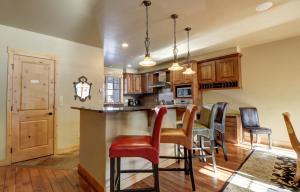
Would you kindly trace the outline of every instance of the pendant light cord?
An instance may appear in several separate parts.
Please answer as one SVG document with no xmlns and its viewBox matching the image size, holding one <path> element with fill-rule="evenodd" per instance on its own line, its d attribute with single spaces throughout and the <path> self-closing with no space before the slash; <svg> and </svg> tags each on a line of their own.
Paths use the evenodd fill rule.
<svg viewBox="0 0 300 192">
<path fill-rule="evenodd" d="M 174 63 L 178 62 L 177 61 L 177 57 L 178 51 L 177 45 L 176 41 L 177 43 L 176 34 L 176 20 L 177 16 L 175 16 L 173 17 L 174 23 L 174 47 L 173 51 L 174 57 Z"/>
<path fill-rule="evenodd" d="M 189 37 L 190 37 L 189 33 L 191 29 L 192 28 L 188 27 L 184 29 L 187 31 L 187 49 L 188 47 L 187 60 L 188 66 L 191 67 L 190 62 L 190 52 Z"/>
<path fill-rule="evenodd" d="M 148 24 L 149 26 L 148 19 L 149 19 L 148 12 L 148 6 L 150 5 L 145 4 L 146 8 L 146 34 L 145 43 L 144 41 L 146 52 L 146 56 L 149 57 L 150 55 L 149 53 L 150 41 L 148 29 Z"/>
</svg>

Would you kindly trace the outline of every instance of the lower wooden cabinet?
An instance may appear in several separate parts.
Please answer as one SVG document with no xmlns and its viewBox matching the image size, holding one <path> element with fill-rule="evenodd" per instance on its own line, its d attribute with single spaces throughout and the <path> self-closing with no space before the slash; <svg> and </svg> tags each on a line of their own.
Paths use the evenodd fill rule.
<svg viewBox="0 0 300 192">
<path fill-rule="evenodd" d="M 242 130 L 241 119 L 239 115 L 228 115 L 226 116 L 225 125 L 225 141 L 231 143 L 235 144 L 239 144 L 241 142 L 242 136 Z"/>
</svg>

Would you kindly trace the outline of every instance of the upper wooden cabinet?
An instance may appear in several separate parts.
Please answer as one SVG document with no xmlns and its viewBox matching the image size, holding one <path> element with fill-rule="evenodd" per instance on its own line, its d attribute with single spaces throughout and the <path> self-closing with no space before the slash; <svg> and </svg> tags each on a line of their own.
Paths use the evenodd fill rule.
<svg viewBox="0 0 300 192">
<path fill-rule="evenodd" d="M 153 87 L 152 89 L 150 85 L 153 85 L 153 74 L 151 73 L 140 74 L 124 73 L 123 76 L 123 83 L 124 87 L 123 88 L 125 96 L 127 94 L 136 94 L 153 93 Z"/>
<path fill-rule="evenodd" d="M 229 57 L 231 58 L 227 58 L 221 59 L 216 61 L 216 78 L 218 82 L 231 81 L 238 81 L 239 79 L 239 61 L 238 57 Z"/>
<path fill-rule="evenodd" d="M 141 79 L 141 75 L 139 74 L 134 74 L 133 77 L 134 93 L 135 93 L 139 94 L 137 93 L 142 93 L 142 88 Z"/>
<path fill-rule="evenodd" d="M 207 62 L 201 63 L 198 68 L 198 78 L 199 82 L 215 82 L 216 80 L 215 65 L 215 61 L 209 61 Z"/>
<path fill-rule="evenodd" d="M 189 84 L 193 82 L 195 76 L 197 76 L 197 74 L 191 75 L 187 75 L 183 74 L 183 72 L 188 65 L 187 64 L 183 64 L 185 65 L 181 65 L 185 68 L 183 70 L 179 71 L 172 71 L 171 74 L 171 81 L 172 85 Z M 197 65 L 198 64 L 194 63 L 192 65 L 193 70 L 197 71 Z"/>
<path fill-rule="evenodd" d="M 241 54 L 237 53 L 235 54 L 229 55 L 198 62 L 198 79 L 200 86 L 201 89 L 214 89 L 233 88 L 237 88 L 241 86 L 241 80 L 240 82 L 241 77 L 240 68 L 240 60 Z"/>
</svg>

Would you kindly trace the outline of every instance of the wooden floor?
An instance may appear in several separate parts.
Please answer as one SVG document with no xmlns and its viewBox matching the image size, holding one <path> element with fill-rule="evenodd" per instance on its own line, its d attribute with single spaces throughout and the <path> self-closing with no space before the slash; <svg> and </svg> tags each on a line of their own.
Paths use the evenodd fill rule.
<svg viewBox="0 0 300 192">
<path fill-rule="evenodd" d="M 32 192 L 30 191 L 39 192 L 55 192 L 90 191 L 94 191 L 86 182 L 81 179 L 76 170 L 67 170 L 39 167 L 23 167 L 11 165 L 13 166 L 0 167 L 0 192 Z M 227 145 L 229 162 L 224 161 L 222 152 L 219 152 L 216 159 L 218 172 L 216 177 L 214 176 L 211 165 L 210 160 L 206 163 L 201 162 L 197 159 L 193 159 L 196 187 L 197 191 L 205 192 L 206 191 L 212 192 L 213 191 L 220 191 L 226 181 L 231 175 L 243 162 L 250 152 L 249 148 L 245 147 L 245 148 L 231 145 Z M 185 176 L 183 172 L 160 172 L 160 182 L 161 192 L 174 192 L 191 191 L 191 185 L 189 176 Z M 137 183 L 133 186 L 134 188 L 141 187 L 148 187 L 153 185 L 153 178 L 151 176 Z M 178 166 L 177 164 L 172 166 Z"/>
<path fill-rule="evenodd" d="M 0 192 L 62 192 L 86 192 L 95 192 L 85 181 L 81 179 L 76 170 L 64 170 L 41 168 L 35 168 L 12 166 L 8 166 L 4 167 L 0 167 Z"/>
<path fill-rule="evenodd" d="M 200 162 L 199 159 L 193 159 L 194 174 L 195 178 L 196 187 L 196 191 L 207 192 L 214 192 L 221 191 L 228 178 L 230 177 L 235 170 L 237 170 L 251 152 L 249 147 L 239 147 L 232 145 L 227 144 L 228 152 L 228 160 L 227 162 L 224 160 L 222 150 L 218 150 L 220 151 L 216 158 L 217 166 L 217 174 L 215 177 L 212 168 L 210 159 L 207 163 Z M 183 172 L 160 172 L 160 192 L 175 192 L 192 191 L 191 187 L 190 176 L 185 176 Z M 153 177 L 151 176 L 139 182 L 132 186 L 133 188 L 148 187 L 153 186 Z M 176 164 L 171 167 L 179 167 Z M 181 168 L 184 165 L 181 163 Z"/>
</svg>

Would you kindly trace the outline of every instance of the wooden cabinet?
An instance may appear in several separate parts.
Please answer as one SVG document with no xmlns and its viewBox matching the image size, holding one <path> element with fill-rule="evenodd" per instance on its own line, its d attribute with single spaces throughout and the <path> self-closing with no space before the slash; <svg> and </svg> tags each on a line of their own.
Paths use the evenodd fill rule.
<svg viewBox="0 0 300 192">
<path fill-rule="evenodd" d="M 141 79 L 141 75 L 139 74 L 134 74 L 133 76 L 133 80 L 132 85 L 133 83 L 134 87 L 133 93 L 140 94 L 138 93 L 142 93 L 142 88 Z"/>
<path fill-rule="evenodd" d="M 145 92 L 149 93 L 153 93 L 154 89 L 153 91 L 153 87 L 151 87 L 153 84 L 154 83 L 153 78 L 153 73 L 147 73 L 147 91 Z"/>
<path fill-rule="evenodd" d="M 195 76 L 197 76 L 197 74 L 191 75 L 187 75 L 183 74 L 183 73 L 185 69 L 185 68 L 189 65 L 185 64 L 181 66 L 185 67 L 184 68 L 183 70 L 179 71 L 172 71 L 171 74 L 171 81 L 172 85 L 189 84 L 193 82 Z M 197 71 L 197 67 L 193 67 L 196 66 L 198 65 L 195 63 L 194 63 L 192 65 L 193 70 Z"/>
<path fill-rule="evenodd" d="M 241 120 L 239 115 L 228 115 L 226 116 L 225 125 L 225 141 L 230 143 L 239 144 L 241 141 L 242 133 L 242 129 Z"/>
<path fill-rule="evenodd" d="M 209 61 L 207 62 L 201 63 L 198 68 L 198 78 L 199 82 L 205 83 L 206 82 L 215 82 L 216 80 L 215 63 L 215 61 Z"/>
<path fill-rule="evenodd" d="M 150 85 L 153 85 L 153 73 L 138 74 L 126 73 L 124 74 L 123 75 L 123 86 L 124 94 L 140 94 L 153 93 L 153 87 L 152 89 Z"/>
<path fill-rule="evenodd" d="M 198 62 L 198 80 L 200 85 L 200 89 L 218 89 L 235 88 L 239 88 L 241 85 L 241 80 L 240 82 L 241 77 L 240 68 L 240 60 L 241 54 L 237 53 L 235 54 L 229 55 Z"/>
<path fill-rule="evenodd" d="M 239 79 L 239 70 L 238 61 L 238 57 L 229 57 L 231 58 L 226 58 L 217 60 L 216 63 L 216 79 L 218 82 L 231 81 L 238 81 Z"/>
</svg>

